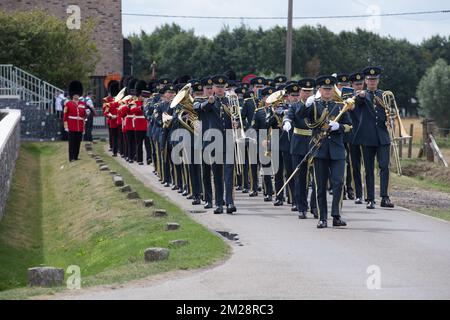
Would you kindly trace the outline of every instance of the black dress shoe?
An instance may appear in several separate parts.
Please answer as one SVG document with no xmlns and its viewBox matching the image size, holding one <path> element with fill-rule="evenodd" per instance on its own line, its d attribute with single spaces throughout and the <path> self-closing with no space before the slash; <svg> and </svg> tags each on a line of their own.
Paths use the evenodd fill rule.
<svg viewBox="0 0 450 320">
<path fill-rule="evenodd" d="M 243 188 L 242 193 L 245 194 L 249 193 L 249 190 L 248 189 L 244 189 Z"/>
<path fill-rule="evenodd" d="M 317 208 L 312 208 L 311 211 L 311 215 L 312 213 L 315 219 L 318 219 L 318 212 Z"/>
<path fill-rule="evenodd" d="M 186 197 L 187 200 L 191 200 L 195 198 L 191 195 L 190 195 Z"/>
<path fill-rule="evenodd" d="M 232 213 L 237 211 L 236 207 L 232 204 L 228 204 L 230 205 L 227 205 L 227 209 L 226 210 L 227 214 L 232 214 Z"/>
<path fill-rule="evenodd" d="M 347 196 L 349 200 L 355 200 L 355 196 L 353 192 L 348 192 Z"/>
<path fill-rule="evenodd" d="M 138 165 L 142 165 L 141 166 L 145 164 L 143 162 L 139 162 Z"/>
<path fill-rule="evenodd" d="M 381 202 L 381 207 L 388 208 L 394 208 L 394 205 L 389 198 L 390 197 L 384 197 Z"/>
<path fill-rule="evenodd" d="M 299 213 L 298 218 L 304 220 L 302 219 L 307 219 L 306 212 L 304 211 L 300 212 Z"/>
<path fill-rule="evenodd" d="M 366 208 L 369 209 L 375 209 L 375 201 L 368 201 Z"/>
<path fill-rule="evenodd" d="M 355 203 L 356 204 L 363 204 L 363 202 L 361 198 L 356 198 Z"/>
<path fill-rule="evenodd" d="M 192 201 L 192 205 L 200 205 L 201 203 L 200 199 L 194 199 L 194 201 Z"/>
<path fill-rule="evenodd" d="M 257 197 L 258 196 L 258 192 L 254 191 L 252 191 L 249 195 L 249 197 Z"/>
<path fill-rule="evenodd" d="M 182 196 L 186 197 L 187 195 L 188 197 L 189 193 L 187 190 L 182 192 Z"/>
<path fill-rule="evenodd" d="M 318 229 L 327 228 L 327 221 L 325 220 L 320 220 L 317 225 L 317 227 Z"/>
<path fill-rule="evenodd" d="M 345 193 L 343 195 L 343 200 L 347 200 L 347 197 Z"/>
<path fill-rule="evenodd" d="M 262 192 L 262 187 L 258 187 L 257 190 L 258 192 Z"/>
<path fill-rule="evenodd" d="M 178 187 L 175 185 L 173 185 L 171 188 L 171 190 L 175 190 L 173 191 L 178 190 Z"/>
<path fill-rule="evenodd" d="M 291 211 L 294 212 L 298 211 L 298 209 L 297 205 L 293 205 L 291 208 Z"/>
<path fill-rule="evenodd" d="M 212 207 L 212 203 L 210 202 L 208 202 L 204 205 L 204 209 L 211 209 Z"/>
<path fill-rule="evenodd" d="M 271 202 L 272 200 L 272 196 L 266 195 L 264 198 L 264 202 Z"/>
<path fill-rule="evenodd" d="M 151 159 L 147 159 L 147 165 L 150 165 L 152 163 Z"/>
<path fill-rule="evenodd" d="M 183 190 L 181 189 L 177 189 L 177 193 L 182 194 L 183 192 Z"/>
<path fill-rule="evenodd" d="M 242 188 L 243 187 L 239 186 L 234 190 L 239 191 L 243 190 L 242 189 Z"/>
<path fill-rule="evenodd" d="M 165 183 L 164 186 L 165 187 L 170 187 L 170 184 L 169 183 Z"/>
<path fill-rule="evenodd" d="M 283 201 L 281 200 L 277 200 L 274 202 L 274 206 L 283 206 Z"/>
<path fill-rule="evenodd" d="M 223 207 L 221 206 L 219 207 L 218 207 L 214 210 L 214 214 L 222 214 L 223 212 Z"/>
<path fill-rule="evenodd" d="M 343 227 L 347 226 L 346 222 L 344 221 L 339 217 L 340 218 L 333 218 L 333 227 Z"/>
<path fill-rule="evenodd" d="M 117 157 L 118 155 L 117 154 L 113 154 L 112 157 Z"/>
</svg>

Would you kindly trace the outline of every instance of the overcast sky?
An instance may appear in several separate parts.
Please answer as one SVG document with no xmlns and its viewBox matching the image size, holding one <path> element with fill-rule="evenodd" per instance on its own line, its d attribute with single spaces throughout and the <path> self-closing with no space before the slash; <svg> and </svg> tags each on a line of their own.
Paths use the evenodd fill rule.
<svg viewBox="0 0 450 320">
<path fill-rule="evenodd" d="M 123 13 L 141 13 L 171 15 L 218 16 L 240 16 L 282 17 L 287 16 L 287 0 L 156 0 L 122 0 L 122 7 Z M 450 32 L 450 13 L 414 16 L 386 17 L 377 18 L 294 20 L 294 27 L 299 27 L 306 24 L 311 25 L 321 24 L 327 26 L 332 32 L 339 32 L 345 30 L 354 30 L 358 27 L 371 30 L 383 35 L 390 35 L 396 38 L 405 38 L 414 43 L 419 43 L 424 39 L 436 34 L 448 36 Z M 441 0 L 395 0 L 346 0 L 340 1 L 326 0 L 316 1 L 294 0 L 294 16 L 305 17 L 311 17 L 337 15 L 352 15 L 380 13 L 392 13 L 422 11 L 450 10 L 450 2 Z M 217 20 L 141 17 L 124 15 L 123 20 L 123 32 L 125 36 L 141 30 L 151 32 L 157 27 L 165 23 L 177 23 L 185 29 L 193 29 L 197 35 L 212 37 L 218 33 L 225 24 L 232 28 L 243 23 L 253 29 L 261 26 L 265 29 L 278 25 L 286 26 L 286 21 L 280 20 Z"/>
</svg>

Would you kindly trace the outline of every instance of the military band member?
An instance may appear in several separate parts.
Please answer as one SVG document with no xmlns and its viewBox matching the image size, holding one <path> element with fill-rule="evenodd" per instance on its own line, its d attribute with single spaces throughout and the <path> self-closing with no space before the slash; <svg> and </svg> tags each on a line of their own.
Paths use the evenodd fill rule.
<svg viewBox="0 0 450 320">
<path fill-rule="evenodd" d="M 65 103 L 64 110 L 64 119 L 63 117 L 65 131 L 68 131 L 69 159 L 70 163 L 71 162 L 78 160 L 79 152 L 83 134 L 86 115 L 85 104 L 79 99 L 83 94 L 83 87 L 81 81 L 72 81 L 69 85 L 69 94 L 70 100 Z"/>
<path fill-rule="evenodd" d="M 352 180 L 352 173 L 350 157 L 350 145 L 352 141 L 353 135 L 351 131 L 344 134 L 344 143 L 346 150 L 346 176 L 344 188 L 344 195 L 343 199 L 346 200 L 347 198 L 351 200 L 355 200 L 355 194 L 353 189 Z M 337 77 L 338 82 L 337 86 L 340 91 L 345 87 L 350 87 L 350 76 L 347 74 L 338 74 Z"/>
<path fill-rule="evenodd" d="M 148 123 L 145 117 L 144 112 L 144 105 L 143 105 L 145 97 L 143 92 L 146 92 L 147 87 L 147 83 L 142 80 L 138 80 L 135 86 L 135 92 L 137 99 L 132 106 L 129 113 L 133 116 L 132 122 L 135 136 L 135 141 L 136 159 L 139 165 L 143 165 L 143 145 L 145 137 L 147 130 Z"/>
<path fill-rule="evenodd" d="M 128 153 L 127 156 L 127 160 L 129 163 L 133 163 L 135 159 L 136 152 L 135 129 L 133 126 L 133 120 L 134 116 L 131 112 L 131 108 L 137 98 L 135 96 L 135 87 L 138 80 L 133 78 L 128 83 L 127 88 L 128 94 L 133 97 L 128 102 L 126 109 L 124 107 L 123 114 L 125 123 L 125 127 L 127 140 L 127 149 Z"/>
<path fill-rule="evenodd" d="M 108 106 L 108 104 L 114 102 L 114 98 L 112 94 L 111 93 L 110 86 L 113 82 L 117 82 L 115 81 L 111 81 L 108 85 L 108 95 L 102 99 L 102 113 L 105 118 L 107 128 L 108 127 L 109 147 L 109 151 L 112 152 L 113 150 L 113 143 L 112 128 L 110 125 L 110 119 L 107 115 L 106 109 Z"/>
<path fill-rule="evenodd" d="M 212 77 L 209 76 L 204 78 L 200 81 L 203 88 L 203 98 L 196 98 L 197 106 L 195 109 L 197 113 L 199 121 L 201 122 L 202 130 L 201 134 L 203 139 L 206 131 L 210 128 L 209 116 L 211 116 L 209 112 L 207 112 L 197 105 L 202 104 L 210 97 L 214 95 L 213 82 Z M 213 200 L 211 178 L 212 169 L 210 163 L 206 162 L 202 156 L 202 179 L 203 199 L 205 202 L 204 208 L 209 210 L 213 206 L 212 202 Z M 208 143 L 202 139 L 202 153 Z"/>
<path fill-rule="evenodd" d="M 157 137 L 159 148 L 160 159 L 162 171 L 162 182 L 165 187 L 169 187 L 172 181 L 171 172 L 171 163 L 169 149 L 170 151 L 170 145 L 167 144 L 167 122 L 166 125 L 163 121 L 163 113 L 167 113 L 169 109 L 171 103 L 176 93 L 175 85 L 169 84 L 164 86 L 164 87 L 161 91 L 163 95 L 161 103 L 158 104 L 155 109 L 156 117 Z"/>
<path fill-rule="evenodd" d="M 247 194 L 251 190 L 250 196 L 257 196 L 258 194 L 257 164 L 250 165 L 249 152 L 249 144 L 253 142 L 248 138 L 246 139 L 245 154 L 245 159 L 243 167 L 243 188 L 242 192 Z M 242 88 L 247 91 L 243 95 L 243 102 L 241 114 L 244 130 L 247 132 L 251 127 L 252 122 L 255 110 L 258 104 L 258 100 L 255 93 L 247 88 L 244 87 Z M 255 163 L 258 161 L 255 159 Z"/>
<path fill-rule="evenodd" d="M 288 110 L 289 104 L 283 102 L 281 105 L 273 107 L 267 109 L 267 118 L 268 124 L 272 129 L 279 130 L 279 167 L 275 175 L 275 193 L 278 194 L 278 191 L 284 186 L 285 176 L 289 177 L 292 173 L 292 159 L 290 151 L 290 147 L 292 135 L 292 130 L 286 131 L 282 130 L 284 117 Z M 299 88 L 298 84 L 292 84 L 285 87 L 286 92 L 289 100 L 294 101 L 296 96 L 298 98 L 300 88 Z M 294 189 L 294 181 L 292 181 L 287 188 L 289 202 L 292 202 Z M 283 194 L 278 195 L 274 204 L 276 206 L 282 206 L 285 200 Z"/>
<path fill-rule="evenodd" d="M 226 130 L 230 130 L 233 126 L 229 107 L 229 102 L 225 95 L 225 89 L 228 80 L 226 76 L 222 75 L 218 75 L 212 78 L 213 84 L 214 96 L 209 96 L 208 100 L 202 104 L 197 104 L 196 109 L 201 108 L 206 114 L 209 124 L 210 129 L 220 130 L 224 138 L 223 150 L 223 154 L 215 154 L 216 158 L 222 159 L 223 164 L 216 161 L 212 165 L 214 177 L 216 209 L 214 211 L 215 215 L 223 213 L 223 208 L 224 184 L 225 182 L 225 197 L 226 211 L 229 215 L 237 211 L 234 202 L 234 192 L 233 188 L 234 174 L 234 163 L 228 163 L 226 155 L 227 137 Z"/>
<path fill-rule="evenodd" d="M 333 216 L 333 226 L 339 227 L 347 225 L 341 218 L 341 210 L 342 204 L 341 200 L 345 168 L 345 149 L 343 141 L 343 135 L 345 131 L 351 130 L 351 121 L 349 116 L 346 112 L 338 122 L 332 120 L 339 114 L 342 108 L 342 104 L 337 104 L 332 100 L 333 96 L 333 88 L 336 83 L 336 78 L 331 76 L 322 76 L 316 80 L 321 96 L 320 100 L 317 100 L 307 107 L 301 104 L 301 109 L 298 113 L 300 118 L 307 117 L 309 121 L 317 126 L 313 131 L 313 137 L 317 137 L 323 130 L 323 124 L 327 124 L 331 132 L 329 136 L 324 139 L 314 158 L 314 166 L 320 219 L 317 228 L 327 228 L 327 183 L 331 174 L 331 186 L 333 190 L 333 195 L 331 215 Z"/>
<path fill-rule="evenodd" d="M 375 209 L 375 182 L 374 173 L 375 157 L 377 158 L 380 170 L 380 185 L 381 207 L 393 208 L 394 206 L 389 197 L 388 191 L 389 185 L 389 173 L 390 151 L 391 139 L 386 124 L 387 118 L 385 109 L 376 102 L 374 96 L 381 98 L 383 92 L 378 89 L 379 80 L 382 70 L 380 67 L 366 67 L 363 72 L 365 76 L 365 81 L 367 89 L 360 92 L 356 100 L 356 106 L 355 110 L 360 113 L 360 122 L 358 127 L 355 132 L 353 143 L 362 146 L 365 172 L 367 195 L 367 209 Z"/>
<path fill-rule="evenodd" d="M 350 144 L 350 153 L 351 171 L 351 175 L 352 181 L 354 185 L 355 195 L 355 204 L 362 204 L 363 202 L 362 198 L 363 194 L 361 172 L 361 167 L 362 155 L 361 146 L 353 144 L 354 138 L 354 134 L 355 130 L 359 127 L 360 117 L 359 110 L 355 109 L 356 110 L 350 110 L 349 113 L 352 121 L 352 125 L 354 129 L 349 134 L 351 143 Z M 355 73 L 350 75 L 349 79 L 352 87 L 355 91 L 357 93 L 361 92 L 364 88 L 364 73 Z"/>
<path fill-rule="evenodd" d="M 288 131 L 293 130 L 290 146 L 290 151 L 292 158 L 292 167 L 296 168 L 309 151 L 312 134 L 312 130 L 308 126 L 305 117 L 302 113 L 308 98 L 313 95 L 316 84 L 315 80 L 310 78 L 304 78 L 297 83 L 300 88 L 300 101 L 291 105 L 284 120 L 283 130 Z M 292 210 L 299 212 L 299 219 L 306 219 L 306 214 L 308 210 L 308 173 L 308 160 L 301 167 L 299 172 L 294 178 L 294 204 Z M 318 219 L 315 190 L 314 186 L 311 197 L 310 206 L 311 212 Z"/>
<path fill-rule="evenodd" d="M 253 119 L 252 124 L 253 129 L 256 130 L 258 146 L 258 154 L 264 153 L 269 157 L 270 144 L 268 140 L 260 142 L 260 135 L 261 131 L 265 132 L 265 133 L 269 139 L 269 126 L 266 120 L 267 111 L 270 106 L 265 106 L 265 102 L 270 95 L 275 92 L 275 88 L 271 87 L 266 87 L 260 92 L 261 98 L 261 104 L 262 106 L 256 109 L 254 115 Z M 264 202 L 271 202 L 273 198 L 273 189 L 271 175 L 266 172 L 263 176 L 263 180 Z M 271 167 L 271 163 L 266 164 L 262 164 L 262 167 L 267 169 Z"/>
<path fill-rule="evenodd" d="M 113 157 L 117 157 L 117 152 L 118 154 L 119 148 L 118 141 L 119 137 L 118 113 L 119 103 L 114 101 L 114 98 L 107 103 L 106 104 L 104 110 L 104 114 L 108 121 L 107 121 L 109 129 L 110 141 Z M 113 80 L 108 84 L 108 88 L 109 96 L 114 97 L 119 93 L 120 89 L 118 82 Z"/>
</svg>

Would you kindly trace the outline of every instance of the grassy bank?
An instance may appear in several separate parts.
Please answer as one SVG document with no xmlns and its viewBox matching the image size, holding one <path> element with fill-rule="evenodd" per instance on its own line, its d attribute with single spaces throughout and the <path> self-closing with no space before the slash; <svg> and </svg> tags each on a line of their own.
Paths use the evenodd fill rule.
<svg viewBox="0 0 450 320">
<path fill-rule="evenodd" d="M 229 249 L 221 239 L 193 221 L 179 208 L 141 184 L 123 167 L 108 158 L 110 168 L 122 174 L 126 182 L 144 198 L 155 199 L 156 207 L 166 209 L 169 214 L 167 218 L 152 218 L 148 208 L 144 208 L 140 201 L 131 202 L 113 186 L 111 177 L 108 173 L 100 172 L 95 162 L 82 151 L 80 161 L 69 164 L 67 160 L 67 145 L 63 143 L 24 143 L 22 147 L 5 216 L 0 225 L 0 298 L 21 298 L 37 294 L 47 294 L 59 289 L 27 289 L 26 268 L 42 265 L 59 267 L 65 269 L 71 265 L 81 266 L 82 286 L 122 282 L 172 270 L 197 268 L 208 265 L 225 257 Z M 143 251 L 149 247 L 168 247 L 169 240 L 189 239 L 189 245 L 171 250 L 170 258 L 166 261 L 150 264 L 143 264 Z M 169 232 L 163 231 L 166 222 L 178 222 L 182 226 L 180 230 Z"/>
</svg>

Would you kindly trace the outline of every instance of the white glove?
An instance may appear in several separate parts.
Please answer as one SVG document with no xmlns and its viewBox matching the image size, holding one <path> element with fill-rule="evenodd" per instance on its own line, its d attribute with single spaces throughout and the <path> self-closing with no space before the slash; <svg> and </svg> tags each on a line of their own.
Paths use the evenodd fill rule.
<svg viewBox="0 0 450 320">
<path fill-rule="evenodd" d="M 286 121 L 283 126 L 283 130 L 287 132 L 289 132 L 292 128 L 292 126 L 290 122 L 288 121 Z"/>
<path fill-rule="evenodd" d="M 340 126 L 338 122 L 332 121 L 331 122 L 330 120 L 329 125 L 331 129 L 331 131 L 335 131 L 339 130 Z"/>
<path fill-rule="evenodd" d="M 315 100 L 315 96 L 313 95 L 309 97 L 306 102 L 306 107 L 310 107 L 314 102 Z"/>
</svg>

